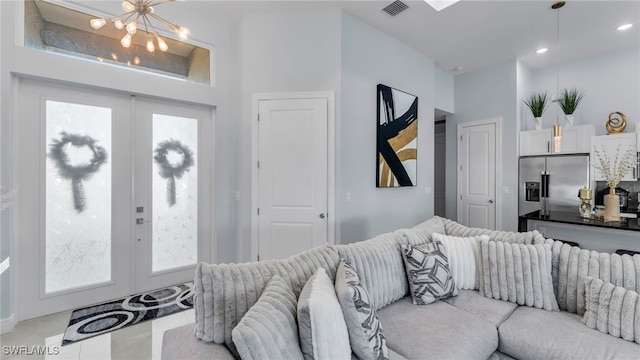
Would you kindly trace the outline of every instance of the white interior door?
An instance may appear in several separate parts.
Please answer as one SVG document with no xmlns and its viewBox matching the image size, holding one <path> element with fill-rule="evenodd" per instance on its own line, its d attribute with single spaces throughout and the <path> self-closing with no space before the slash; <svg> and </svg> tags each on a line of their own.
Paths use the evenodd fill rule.
<svg viewBox="0 0 640 360">
<path fill-rule="evenodd" d="M 458 151 L 458 221 L 462 224 L 472 227 L 478 227 L 492 229 L 496 229 L 496 181 L 497 177 L 496 166 L 496 123 L 488 123 L 484 124 L 463 124 L 457 128 L 459 140 Z"/>
<path fill-rule="evenodd" d="M 16 183 L 20 184 L 15 254 L 16 274 L 16 307 L 17 321 L 113 299 L 129 294 L 191 280 L 196 261 L 192 257 L 176 266 L 168 266 L 152 273 L 144 272 L 153 255 L 153 245 L 139 229 L 151 224 L 135 225 L 136 207 L 143 206 L 146 217 L 150 197 L 140 189 L 151 188 L 153 154 L 145 154 L 152 159 L 143 160 L 143 143 L 152 138 L 152 130 L 137 124 L 135 106 L 150 108 L 150 102 L 133 102 L 130 97 L 109 92 L 21 79 L 19 83 L 17 116 Z M 210 251 L 199 244 L 211 236 L 206 224 L 210 224 L 210 189 L 198 193 L 198 217 L 208 219 L 198 229 L 199 243 L 196 251 L 198 260 L 207 261 Z M 211 157 L 210 144 L 197 152 L 198 164 L 206 163 Z M 172 115 L 198 119 L 198 131 L 206 131 L 196 115 L 186 112 Z M 210 188 L 210 178 L 198 178 L 199 187 Z M 201 165 L 199 171 L 210 175 L 210 166 Z M 174 250 L 164 250 L 181 259 L 182 254 Z M 175 226 L 167 219 L 166 227 Z M 207 123 L 211 126 L 210 114 Z"/>
<path fill-rule="evenodd" d="M 285 258 L 291 255 L 327 242 L 328 228 L 327 206 L 328 200 L 328 177 L 327 173 L 328 155 L 328 120 L 327 99 L 321 98 L 312 99 L 259 100 L 258 145 L 259 149 L 258 190 L 258 255 L 260 260 Z"/>
</svg>

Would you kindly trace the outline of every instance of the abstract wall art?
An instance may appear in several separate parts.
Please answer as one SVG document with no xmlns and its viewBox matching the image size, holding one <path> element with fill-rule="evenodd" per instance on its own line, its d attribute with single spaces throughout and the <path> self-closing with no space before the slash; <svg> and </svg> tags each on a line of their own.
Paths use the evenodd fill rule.
<svg viewBox="0 0 640 360">
<path fill-rule="evenodd" d="M 416 186 L 417 163 L 418 97 L 379 83 L 377 89 L 377 171 L 376 186 L 382 188 L 408 186 Z"/>
</svg>

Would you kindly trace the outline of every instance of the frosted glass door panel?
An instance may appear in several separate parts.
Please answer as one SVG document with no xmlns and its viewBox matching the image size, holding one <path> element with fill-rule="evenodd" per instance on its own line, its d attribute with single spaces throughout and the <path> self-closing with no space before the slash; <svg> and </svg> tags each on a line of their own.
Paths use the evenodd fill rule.
<svg viewBox="0 0 640 360">
<path fill-rule="evenodd" d="M 197 262 L 198 248 L 197 238 L 198 230 L 197 222 L 198 208 L 198 172 L 197 161 L 198 137 L 198 123 L 196 119 L 157 114 L 153 114 L 153 133 L 152 137 L 153 151 L 152 201 L 152 271 L 155 272 L 185 266 L 193 265 Z"/>
<path fill-rule="evenodd" d="M 47 100 L 46 105 L 46 177 L 45 284 L 45 292 L 48 293 L 110 281 L 111 277 L 111 202 L 112 174 L 110 160 L 112 137 L 112 110 L 108 108 Z"/>
</svg>

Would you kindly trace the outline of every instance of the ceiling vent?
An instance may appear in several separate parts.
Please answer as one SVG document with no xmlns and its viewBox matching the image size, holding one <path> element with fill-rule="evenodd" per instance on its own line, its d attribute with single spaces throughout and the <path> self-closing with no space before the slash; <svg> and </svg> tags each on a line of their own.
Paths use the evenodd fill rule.
<svg viewBox="0 0 640 360">
<path fill-rule="evenodd" d="M 397 0 L 383 8 L 382 11 L 388 15 L 392 17 L 394 17 L 401 13 L 409 8 L 406 4 L 401 1 Z"/>
</svg>

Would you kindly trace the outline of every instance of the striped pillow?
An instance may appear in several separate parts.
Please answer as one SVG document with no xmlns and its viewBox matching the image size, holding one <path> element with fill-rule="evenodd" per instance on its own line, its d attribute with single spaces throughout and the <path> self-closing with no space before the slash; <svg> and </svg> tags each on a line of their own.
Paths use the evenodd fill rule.
<svg viewBox="0 0 640 360">
<path fill-rule="evenodd" d="M 485 239 L 480 242 L 481 266 L 479 266 L 480 286 L 480 293 L 487 297 L 513 302 L 519 304 L 558 312 L 558 305 L 554 293 L 551 272 L 551 247 L 547 244 L 529 245 L 502 242 Z"/>
<path fill-rule="evenodd" d="M 232 331 L 232 338 L 238 352 L 243 360 L 250 360 L 273 359 L 277 358 L 302 360 L 303 356 L 299 344 L 298 330 L 296 320 L 297 301 L 292 290 L 281 277 L 276 275 L 271 278 L 257 302 L 253 305 Z"/>
</svg>

